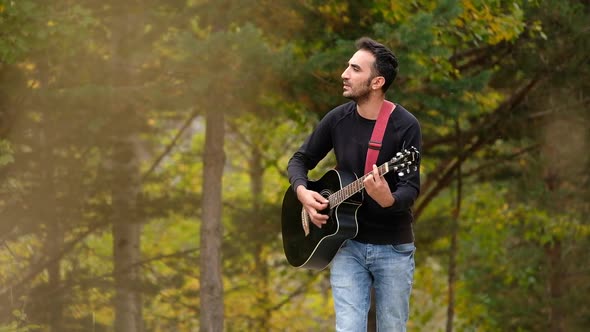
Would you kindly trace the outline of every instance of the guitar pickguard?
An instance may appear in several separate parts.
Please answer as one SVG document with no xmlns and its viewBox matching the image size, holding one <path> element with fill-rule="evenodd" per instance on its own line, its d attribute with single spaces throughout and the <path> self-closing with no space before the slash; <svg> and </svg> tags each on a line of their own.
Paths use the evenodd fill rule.
<svg viewBox="0 0 590 332">
<path fill-rule="evenodd" d="M 306 210 L 302 208 L 301 211 L 301 221 L 303 230 L 306 237 L 310 234 L 310 225 L 312 222 L 310 217 Z M 324 198 L 328 198 L 333 192 L 333 191 L 328 189 L 324 189 L 319 192 Z M 332 217 L 331 210 L 329 206 L 328 208 L 330 211 L 329 215 Z"/>
<path fill-rule="evenodd" d="M 310 233 L 310 218 L 305 209 L 301 209 L 301 217 L 302 227 L 304 231 L 305 236 L 307 237 Z"/>
</svg>

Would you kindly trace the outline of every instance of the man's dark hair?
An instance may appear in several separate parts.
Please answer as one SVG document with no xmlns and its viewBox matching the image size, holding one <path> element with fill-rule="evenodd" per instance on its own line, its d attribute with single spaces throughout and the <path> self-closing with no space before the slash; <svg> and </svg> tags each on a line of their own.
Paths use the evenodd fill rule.
<svg viewBox="0 0 590 332">
<path fill-rule="evenodd" d="M 374 76 L 383 76 L 385 80 L 382 90 L 385 93 L 396 77 L 398 72 L 398 62 L 396 57 L 393 52 L 383 45 L 368 37 L 362 37 L 355 42 L 357 50 L 366 50 L 373 54 L 375 58 L 373 69 Z"/>
</svg>

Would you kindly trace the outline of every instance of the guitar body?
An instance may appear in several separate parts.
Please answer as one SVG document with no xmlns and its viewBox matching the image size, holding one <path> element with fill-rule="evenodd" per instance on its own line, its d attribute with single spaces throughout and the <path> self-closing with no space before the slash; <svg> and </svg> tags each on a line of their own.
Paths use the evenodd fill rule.
<svg viewBox="0 0 590 332">
<path fill-rule="evenodd" d="M 292 188 L 289 187 L 284 196 L 282 207 L 282 228 L 283 246 L 287 260 L 293 266 L 317 270 L 321 270 L 327 267 L 339 249 L 345 241 L 356 236 L 358 229 L 356 213 L 361 204 L 362 199 L 354 200 L 358 194 L 345 201 L 334 208 L 329 207 L 324 213 L 329 215 L 328 222 L 319 228 L 309 220 L 309 234 L 305 234 L 303 225 L 304 221 L 302 215 L 303 207 Z M 308 181 L 308 189 L 318 192 L 326 198 L 357 179 L 355 175 L 332 170 L 316 181 Z"/>
</svg>

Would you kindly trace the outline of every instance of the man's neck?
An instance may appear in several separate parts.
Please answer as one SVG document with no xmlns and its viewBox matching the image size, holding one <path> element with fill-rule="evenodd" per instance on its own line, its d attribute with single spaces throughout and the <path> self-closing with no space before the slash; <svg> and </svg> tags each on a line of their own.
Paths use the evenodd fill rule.
<svg viewBox="0 0 590 332">
<path fill-rule="evenodd" d="M 384 94 L 370 94 L 367 98 L 357 101 L 357 113 L 364 118 L 371 120 L 376 120 L 379 114 L 382 105 L 384 101 Z"/>
</svg>

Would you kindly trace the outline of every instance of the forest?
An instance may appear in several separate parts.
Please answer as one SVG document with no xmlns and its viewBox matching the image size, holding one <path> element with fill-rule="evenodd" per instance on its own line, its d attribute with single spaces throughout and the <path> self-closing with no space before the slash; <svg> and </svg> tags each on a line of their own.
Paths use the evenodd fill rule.
<svg viewBox="0 0 590 332">
<path fill-rule="evenodd" d="M 142 0 L 0 0 L 0 332 L 294 331 L 334 331 L 334 312 L 328 272 L 294 268 L 286 262 L 281 239 L 281 203 L 289 184 L 286 168 L 288 160 L 326 112 L 343 103 L 341 74 L 354 50 L 354 41 L 365 35 L 385 44 L 399 57 L 399 73 L 386 98 L 404 106 L 420 121 L 423 136 L 420 195 L 413 208 L 417 252 L 408 331 L 531 331 L 572 332 L 590 330 L 590 55 L 590 1 L 574 0 Z M 309 174 L 314 179 L 335 166 L 332 155 Z"/>
</svg>

